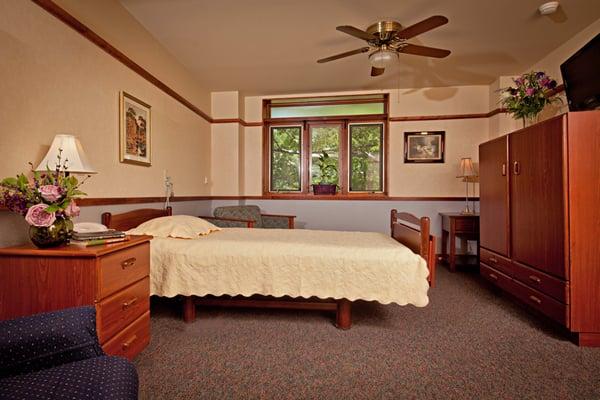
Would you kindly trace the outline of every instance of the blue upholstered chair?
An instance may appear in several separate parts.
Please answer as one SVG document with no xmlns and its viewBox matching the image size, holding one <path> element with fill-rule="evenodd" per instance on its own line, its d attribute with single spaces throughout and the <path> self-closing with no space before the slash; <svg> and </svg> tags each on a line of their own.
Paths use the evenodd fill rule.
<svg viewBox="0 0 600 400">
<path fill-rule="evenodd" d="M 238 206 L 224 206 L 215 208 L 213 213 L 215 217 L 201 217 L 220 227 L 244 227 L 274 229 L 293 229 L 295 216 L 289 215 L 263 214 L 258 206 L 254 205 L 240 205 Z"/>
<path fill-rule="evenodd" d="M 137 399 L 138 391 L 138 377 L 134 365 L 124 358 L 105 355 L 100 346 L 96 334 L 95 311 L 94 307 L 88 306 L 35 315 L 0 322 L 0 399 L 131 399 Z"/>
</svg>

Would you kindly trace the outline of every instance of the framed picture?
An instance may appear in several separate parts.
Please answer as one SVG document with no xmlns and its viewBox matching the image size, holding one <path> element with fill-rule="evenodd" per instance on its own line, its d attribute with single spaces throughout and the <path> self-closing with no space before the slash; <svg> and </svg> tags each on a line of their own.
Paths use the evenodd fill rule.
<svg viewBox="0 0 600 400">
<path fill-rule="evenodd" d="M 444 163 L 445 131 L 426 131 L 422 132 L 404 132 L 404 163 Z"/>
<path fill-rule="evenodd" d="M 124 92 L 120 92 L 120 161 L 124 163 L 129 163 L 147 166 L 151 166 L 151 106 L 132 96 Z"/>
</svg>

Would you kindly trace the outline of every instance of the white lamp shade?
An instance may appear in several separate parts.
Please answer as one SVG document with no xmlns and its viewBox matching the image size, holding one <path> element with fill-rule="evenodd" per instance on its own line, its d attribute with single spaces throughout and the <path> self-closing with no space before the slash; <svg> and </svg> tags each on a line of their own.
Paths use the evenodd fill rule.
<svg viewBox="0 0 600 400">
<path fill-rule="evenodd" d="M 460 168 L 459 174 L 457 177 L 461 178 L 465 178 L 477 176 L 477 174 L 474 167 L 472 159 L 470 157 L 466 158 L 461 158 L 460 163 L 460 165 L 459 170 Z"/>
<path fill-rule="evenodd" d="M 79 140 L 73 135 L 60 134 L 55 136 L 49 150 L 44 158 L 37 167 L 35 171 L 46 171 L 48 167 L 51 170 L 55 170 L 57 166 L 59 150 L 62 149 L 60 170 L 71 173 L 92 174 L 97 173 L 90 164 Z M 63 167 L 66 163 L 66 168 Z"/>
<path fill-rule="evenodd" d="M 383 50 L 378 50 L 373 53 L 369 56 L 369 60 L 372 66 L 376 68 L 384 68 L 390 65 L 398 59 L 398 53 L 392 50 L 382 49 Z"/>
</svg>

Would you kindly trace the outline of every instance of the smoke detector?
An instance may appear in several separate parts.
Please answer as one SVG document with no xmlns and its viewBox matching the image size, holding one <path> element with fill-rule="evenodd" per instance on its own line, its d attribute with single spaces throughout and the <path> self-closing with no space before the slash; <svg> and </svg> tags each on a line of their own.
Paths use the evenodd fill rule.
<svg viewBox="0 0 600 400">
<path fill-rule="evenodd" d="M 541 15 L 548 15 L 552 14 L 556 12 L 559 6 L 559 2 L 557 1 L 550 1 L 540 5 L 538 9 Z"/>
</svg>

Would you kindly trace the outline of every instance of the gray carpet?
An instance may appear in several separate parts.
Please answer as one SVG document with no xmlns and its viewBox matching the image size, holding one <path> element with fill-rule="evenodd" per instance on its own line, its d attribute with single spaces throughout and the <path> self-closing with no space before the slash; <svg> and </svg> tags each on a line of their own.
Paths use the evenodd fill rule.
<svg viewBox="0 0 600 400">
<path fill-rule="evenodd" d="M 474 273 L 459 272 L 452 274 L 439 267 L 438 286 L 430 292 L 430 306 L 420 308 L 362 302 L 355 304 L 352 330 L 341 331 L 334 328 L 329 315 L 317 312 L 208 308 L 198 307 L 196 323 L 186 325 L 180 320 L 178 303 L 170 299 L 154 300 L 152 308 L 152 340 L 150 345 L 135 361 L 140 377 L 140 391 L 142 399 L 469 399 L 600 399 L 600 349 L 579 348 L 544 319 L 534 317 L 508 299 L 494 292 Z"/>
</svg>

